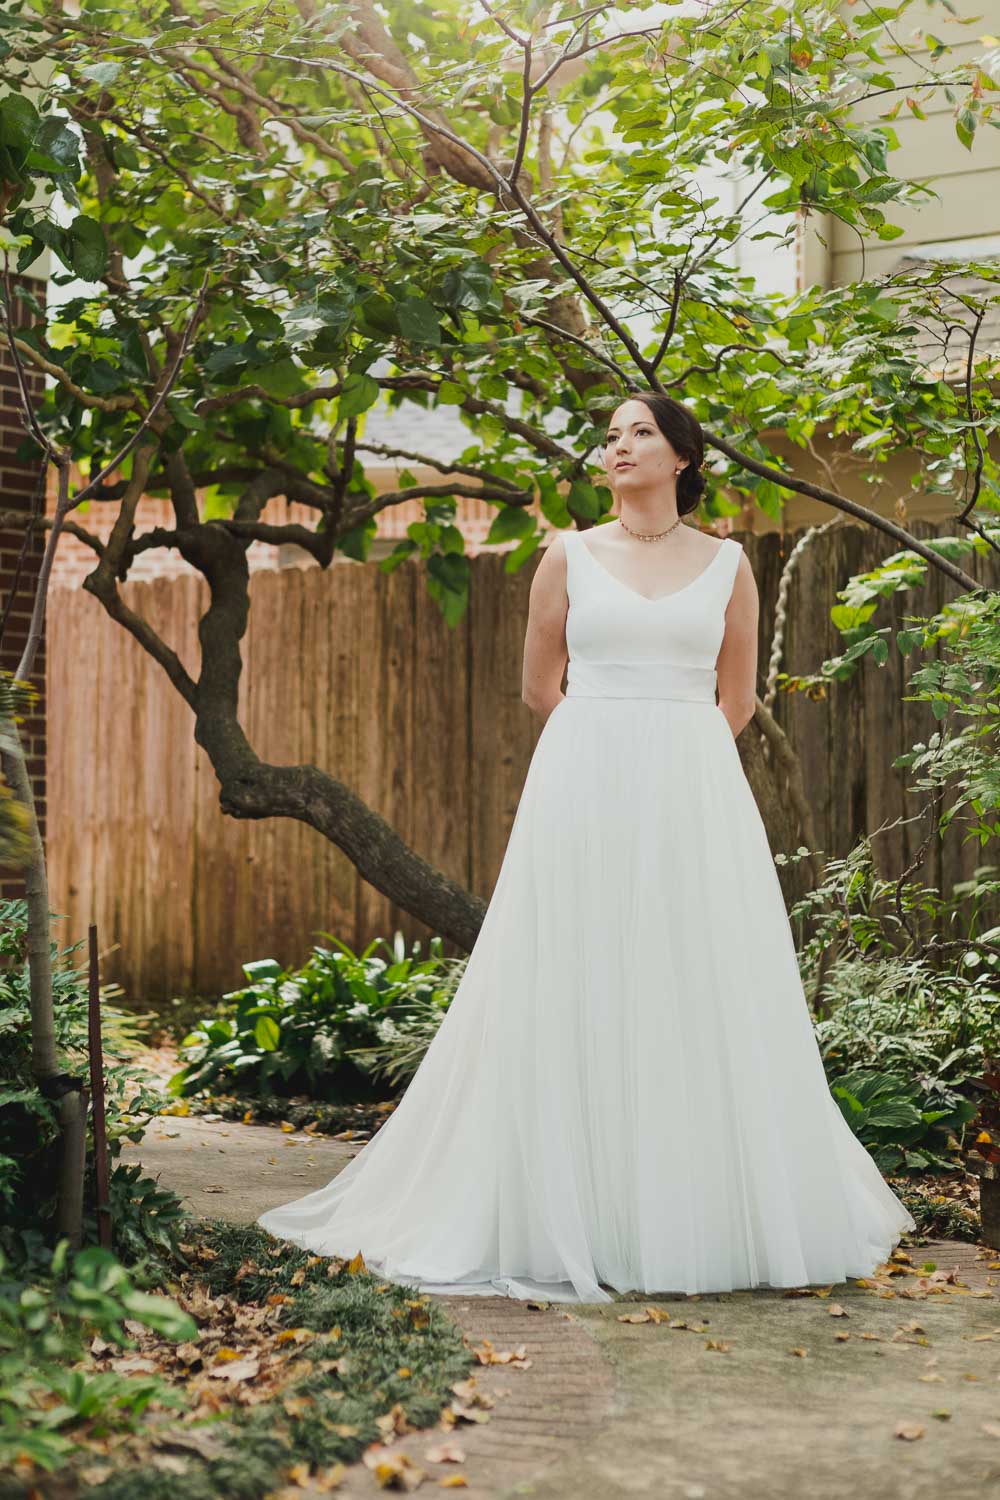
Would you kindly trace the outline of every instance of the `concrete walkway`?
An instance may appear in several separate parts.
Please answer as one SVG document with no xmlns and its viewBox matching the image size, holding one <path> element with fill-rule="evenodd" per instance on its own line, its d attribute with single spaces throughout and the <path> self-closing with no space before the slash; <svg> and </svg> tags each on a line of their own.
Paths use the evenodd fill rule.
<svg viewBox="0 0 1000 1500">
<path fill-rule="evenodd" d="M 483 1357 L 524 1347 L 527 1368 L 487 1362 L 477 1373 L 477 1385 L 494 1403 L 488 1423 L 408 1436 L 391 1445 L 426 1472 L 423 1490 L 458 1472 L 466 1476 L 470 1500 L 533 1496 L 541 1500 L 615 1500 L 646 1495 L 662 1500 L 829 1500 L 986 1500 L 1000 1489 L 1000 1253 L 956 1242 L 934 1242 L 909 1250 L 912 1263 L 868 1288 L 850 1281 L 824 1296 L 792 1296 L 765 1290 L 701 1296 L 634 1295 L 607 1306 L 533 1305 L 503 1298 L 439 1298 Z M 249 1125 L 164 1115 L 152 1122 L 141 1144 L 123 1152 L 182 1195 L 192 1213 L 251 1223 L 264 1209 L 322 1186 L 361 1144 Z M 336 1493 L 353 1499 L 382 1493 L 369 1469 L 356 1465 Z M 461 1464 L 428 1462 L 425 1454 L 446 1437 L 464 1452 Z M 932 1278 L 918 1272 L 927 1261 L 938 1267 Z"/>
</svg>

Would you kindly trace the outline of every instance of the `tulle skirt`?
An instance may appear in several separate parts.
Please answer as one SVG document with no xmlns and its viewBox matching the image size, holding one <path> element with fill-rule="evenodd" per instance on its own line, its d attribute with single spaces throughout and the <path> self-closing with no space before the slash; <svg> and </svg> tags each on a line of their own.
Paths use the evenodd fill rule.
<svg viewBox="0 0 1000 1500">
<path fill-rule="evenodd" d="M 727 721 L 716 704 L 669 699 L 566 697 L 549 716 L 537 742 L 486 917 L 449 1011 L 399 1105 L 368 1144 L 327 1186 L 261 1216 L 263 1228 L 316 1254 L 363 1257 L 377 1275 L 427 1291 L 606 1303 L 615 1291 L 688 1293 L 835 1283 L 870 1273 L 914 1223 L 844 1119 L 828 1088 L 801 983 L 790 926 L 764 827 Z"/>
</svg>

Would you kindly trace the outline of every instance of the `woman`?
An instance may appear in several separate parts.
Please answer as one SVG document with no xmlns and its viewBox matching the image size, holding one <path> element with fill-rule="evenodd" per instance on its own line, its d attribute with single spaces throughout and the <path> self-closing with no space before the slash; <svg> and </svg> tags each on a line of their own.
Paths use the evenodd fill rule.
<svg viewBox="0 0 1000 1500">
<path fill-rule="evenodd" d="M 754 713 L 758 595 L 743 547 L 680 524 L 704 490 L 701 428 L 685 406 L 661 395 L 635 393 L 616 408 L 603 456 L 619 508 L 618 518 L 589 532 L 565 532 L 548 547 L 532 581 L 523 668 L 523 699 L 543 720 L 487 914 L 446 1017 L 400 1103 L 378 1133 L 329 1185 L 261 1216 L 262 1227 L 318 1254 L 354 1256 L 387 1279 L 429 1290 L 605 1303 L 617 1290 L 700 1292 L 837 1283 L 870 1273 L 914 1222 L 849 1128 L 829 1091 L 803 992 L 791 932 L 768 841 L 733 739 Z"/>
</svg>

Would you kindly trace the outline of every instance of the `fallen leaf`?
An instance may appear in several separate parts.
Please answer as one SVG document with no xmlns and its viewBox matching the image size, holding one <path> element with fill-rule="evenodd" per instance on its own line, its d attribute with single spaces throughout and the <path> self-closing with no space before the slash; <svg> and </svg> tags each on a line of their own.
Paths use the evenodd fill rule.
<svg viewBox="0 0 1000 1500">
<path fill-rule="evenodd" d="M 363 1459 L 365 1465 L 371 1469 L 378 1484 L 383 1488 L 392 1488 L 411 1491 L 419 1487 L 426 1475 L 424 1471 L 416 1466 L 405 1453 L 393 1454 L 386 1454 L 380 1445 L 372 1445 L 364 1452 Z"/>
<path fill-rule="evenodd" d="M 176 1475 L 187 1475 L 189 1468 L 189 1462 L 178 1455 L 164 1454 L 154 1454 L 149 1460 L 154 1468 L 159 1471 Z"/>
<path fill-rule="evenodd" d="M 259 1362 L 256 1356 L 250 1356 L 245 1359 L 228 1362 L 217 1369 L 212 1369 L 207 1372 L 209 1378 L 220 1379 L 232 1382 L 242 1381 L 252 1379 L 259 1374 Z"/>
<path fill-rule="evenodd" d="M 436 1444 L 425 1451 L 425 1460 L 430 1463 L 461 1463 L 465 1461 L 466 1454 L 463 1448 L 455 1441 Z"/>
<path fill-rule="evenodd" d="M 308 1396 L 292 1396 L 283 1399 L 281 1405 L 286 1414 L 294 1419 L 302 1417 L 314 1404 L 313 1398 Z"/>
<path fill-rule="evenodd" d="M 112 1359 L 109 1363 L 111 1369 L 121 1374 L 149 1373 L 154 1374 L 158 1372 L 159 1367 L 156 1361 L 148 1358 L 132 1356 L 127 1356 L 117 1359 Z"/>
<path fill-rule="evenodd" d="M 402 1404 L 398 1402 L 393 1405 L 390 1411 L 376 1418 L 375 1424 L 381 1433 L 383 1442 L 388 1442 L 397 1436 L 404 1435 L 416 1430 L 409 1422 Z"/>
<path fill-rule="evenodd" d="M 475 1376 L 470 1376 L 465 1379 L 452 1385 L 451 1390 L 460 1400 L 469 1404 L 476 1404 L 486 1407 L 493 1407 L 495 1403 L 489 1394 L 479 1389 L 477 1381 Z"/>
<path fill-rule="evenodd" d="M 902 1439 L 909 1441 L 915 1440 L 921 1438 L 924 1434 L 925 1429 L 922 1424 L 902 1421 L 900 1421 L 894 1430 L 894 1435 Z"/>
</svg>

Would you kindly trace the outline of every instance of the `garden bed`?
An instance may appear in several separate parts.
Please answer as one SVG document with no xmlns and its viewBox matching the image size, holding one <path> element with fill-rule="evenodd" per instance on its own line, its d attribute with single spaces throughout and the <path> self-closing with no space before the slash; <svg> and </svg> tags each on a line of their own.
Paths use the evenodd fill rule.
<svg viewBox="0 0 1000 1500">
<path fill-rule="evenodd" d="M 337 1487 L 345 1466 L 363 1458 L 374 1468 L 382 1446 L 402 1433 L 439 1424 L 445 1435 L 461 1422 L 481 1419 L 472 1369 L 478 1362 L 455 1325 L 428 1297 L 370 1275 L 361 1259 L 321 1258 L 276 1241 L 258 1227 L 192 1220 L 163 1286 L 198 1331 L 180 1342 L 131 1317 L 122 1324 L 132 1346 L 123 1349 L 108 1328 L 92 1337 L 70 1373 L 82 1396 L 75 1414 L 67 1407 L 56 1424 L 73 1445 L 52 1473 L 25 1453 L 13 1457 L 0 1481 L 0 1500 L 77 1500 L 131 1500 L 140 1490 L 145 1500 L 217 1500 L 220 1495 L 250 1500 L 306 1485 L 319 1492 Z M 132 1420 L 99 1396 L 103 1382 L 119 1389 L 154 1382 L 158 1391 Z M 36 1423 L 56 1418 L 50 1402 L 43 1402 L 31 1419 Z M 456 1465 L 443 1455 L 439 1475 L 456 1474 Z"/>
</svg>

